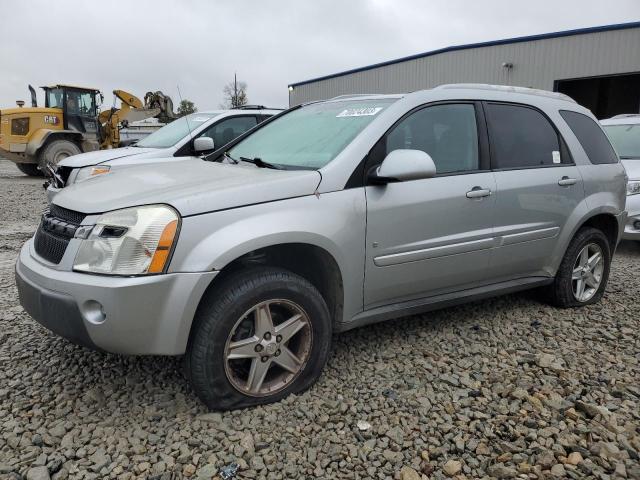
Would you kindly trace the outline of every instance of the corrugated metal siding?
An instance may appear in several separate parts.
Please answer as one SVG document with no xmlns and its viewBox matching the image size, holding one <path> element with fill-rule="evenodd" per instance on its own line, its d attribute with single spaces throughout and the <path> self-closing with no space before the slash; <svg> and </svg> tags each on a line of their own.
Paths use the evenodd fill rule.
<svg viewBox="0 0 640 480">
<path fill-rule="evenodd" d="M 640 28 L 610 31 L 469 49 L 438 54 L 308 83 L 296 86 L 290 94 L 290 105 L 352 93 L 390 93 L 409 92 L 448 83 L 485 83 L 521 86 L 553 90 L 555 80 L 636 72 L 640 72 Z M 501 66 L 505 62 L 513 63 L 513 69 L 509 70 Z"/>
</svg>

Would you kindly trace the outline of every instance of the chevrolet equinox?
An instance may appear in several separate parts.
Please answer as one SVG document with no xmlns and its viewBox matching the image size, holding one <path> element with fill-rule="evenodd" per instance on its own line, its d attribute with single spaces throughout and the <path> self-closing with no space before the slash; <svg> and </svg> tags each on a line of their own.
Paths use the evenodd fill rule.
<svg viewBox="0 0 640 480">
<path fill-rule="evenodd" d="M 590 112 L 562 94 L 518 88 L 482 85 L 450 85 L 403 95 L 352 95 L 298 106 L 271 118 L 204 159 L 194 158 L 117 170 L 62 189 L 43 216 L 37 232 L 22 248 L 15 270 L 21 305 L 42 325 L 73 342 L 102 351 L 141 355 L 185 355 L 186 371 L 196 393 L 210 409 L 230 409 L 274 401 L 309 387 L 319 376 L 328 358 L 332 333 L 402 316 L 514 291 L 542 287 L 551 303 L 562 308 L 588 305 L 601 300 L 609 274 L 611 258 L 625 225 L 626 174 L 605 134 Z"/>
</svg>

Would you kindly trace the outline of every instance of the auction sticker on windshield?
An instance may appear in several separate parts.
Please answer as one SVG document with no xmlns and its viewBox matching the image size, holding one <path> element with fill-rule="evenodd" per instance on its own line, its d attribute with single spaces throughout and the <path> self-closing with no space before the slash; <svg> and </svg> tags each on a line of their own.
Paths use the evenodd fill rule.
<svg viewBox="0 0 640 480">
<path fill-rule="evenodd" d="M 354 108 L 346 109 L 339 113 L 335 118 L 346 117 L 372 116 L 373 116 L 383 109 L 382 107 L 366 107 L 364 108 Z"/>
</svg>

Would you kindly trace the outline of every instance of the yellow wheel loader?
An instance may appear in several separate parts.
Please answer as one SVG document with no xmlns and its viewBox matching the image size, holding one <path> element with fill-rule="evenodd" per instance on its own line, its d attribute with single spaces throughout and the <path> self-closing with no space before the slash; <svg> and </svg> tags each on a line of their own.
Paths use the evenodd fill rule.
<svg viewBox="0 0 640 480">
<path fill-rule="evenodd" d="M 24 173 L 31 176 L 48 175 L 50 168 L 66 157 L 88 151 L 118 147 L 120 143 L 120 128 L 131 122 L 156 116 L 161 112 L 161 108 L 148 108 L 135 96 L 121 90 L 114 90 L 114 94 L 121 102 L 120 108 L 113 107 L 98 114 L 98 109 L 104 97 L 98 89 L 64 85 L 57 85 L 41 87 L 45 93 L 45 107 L 38 107 L 35 90 L 29 85 L 32 106 L 24 108 L 24 102 L 18 101 L 18 108 L 0 109 L 0 155 L 16 163 L 18 168 Z"/>
</svg>

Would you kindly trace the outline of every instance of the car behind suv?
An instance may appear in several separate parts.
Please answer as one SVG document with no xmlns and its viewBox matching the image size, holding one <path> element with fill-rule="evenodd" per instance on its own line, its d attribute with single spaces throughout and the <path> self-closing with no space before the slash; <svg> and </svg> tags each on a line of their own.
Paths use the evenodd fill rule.
<svg viewBox="0 0 640 480">
<path fill-rule="evenodd" d="M 628 176 L 626 208 L 628 216 L 623 235 L 623 239 L 640 240 L 640 118 L 640 114 L 625 114 L 600 121 L 604 128 L 619 156 Z"/>
<path fill-rule="evenodd" d="M 352 96 L 298 106 L 274 118 L 204 160 L 191 159 L 107 174 L 58 194 L 33 238 L 23 246 L 15 269 L 21 304 L 39 323 L 74 342 L 97 349 L 126 354 L 186 355 L 186 371 L 198 396 L 211 408 L 227 409 L 274 401 L 309 387 L 319 376 L 328 356 L 332 333 L 392 318 L 513 291 L 543 286 L 551 302 L 560 307 L 577 307 L 600 301 L 607 282 L 611 259 L 625 222 L 625 172 L 593 114 L 561 94 L 507 87 L 452 85 L 404 95 Z"/>
<path fill-rule="evenodd" d="M 50 201 L 63 187 L 86 180 L 101 174 L 109 173 L 112 169 L 160 161 L 169 161 L 189 156 L 208 153 L 227 144 L 268 118 L 282 111 L 258 106 L 248 106 L 237 109 L 198 112 L 177 119 L 138 141 L 134 145 L 121 148 L 96 151 L 79 154 L 60 161 L 56 167 L 55 174 L 46 190 Z"/>
</svg>

